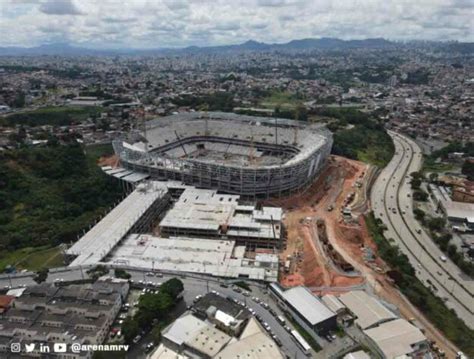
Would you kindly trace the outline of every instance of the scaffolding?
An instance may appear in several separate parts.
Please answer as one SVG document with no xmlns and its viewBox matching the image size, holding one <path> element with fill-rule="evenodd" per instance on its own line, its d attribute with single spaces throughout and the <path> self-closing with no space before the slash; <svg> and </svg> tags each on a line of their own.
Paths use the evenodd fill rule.
<svg viewBox="0 0 474 359">
<path fill-rule="evenodd" d="M 181 181 L 186 184 L 204 188 L 215 189 L 225 193 L 238 194 L 245 198 L 253 199 L 286 196 L 306 188 L 312 183 L 323 167 L 330 153 L 332 145 L 332 134 L 322 126 L 284 119 L 269 119 L 231 114 L 213 113 L 196 113 L 170 116 L 149 122 L 148 138 L 153 147 L 148 151 L 140 151 L 123 144 L 127 141 L 119 138 L 113 142 L 115 153 L 120 157 L 121 165 L 129 170 L 147 173 L 154 179 Z M 190 153 L 197 143 L 207 147 L 228 145 L 248 149 L 247 162 L 240 165 L 226 161 L 226 155 L 221 163 L 190 157 Z M 273 158 L 280 159 L 281 163 L 270 165 L 256 156 L 256 152 L 263 154 L 271 154 Z"/>
</svg>

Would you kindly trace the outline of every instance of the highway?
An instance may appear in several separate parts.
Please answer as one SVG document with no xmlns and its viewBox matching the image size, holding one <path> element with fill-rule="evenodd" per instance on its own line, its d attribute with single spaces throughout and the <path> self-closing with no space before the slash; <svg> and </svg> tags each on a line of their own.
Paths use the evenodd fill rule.
<svg viewBox="0 0 474 359">
<path fill-rule="evenodd" d="M 375 217 L 381 219 L 387 228 L 384 236 L 388 239 L 393 239 L 400 249 L 408 258 L 415 270 L 418 278 L 438 296 L 443 299 L 447 306 L 453 309 L 457 314 L 470 328 L 474 328 L 474 281 L 462 273 L 457 266 L 448 259 L 444 261 L 439 258 L 444 255 L 437 246 L 414 218 L 410 173 L 417 171 L 422 167 L 422 155 L 419 146 L 412 140 L 399 134 L 388 131 L 395 144 L 395 155 L 387 166 L 383 169 L 372 188 L 371 195 L 371 203 Z"/>
</svg>

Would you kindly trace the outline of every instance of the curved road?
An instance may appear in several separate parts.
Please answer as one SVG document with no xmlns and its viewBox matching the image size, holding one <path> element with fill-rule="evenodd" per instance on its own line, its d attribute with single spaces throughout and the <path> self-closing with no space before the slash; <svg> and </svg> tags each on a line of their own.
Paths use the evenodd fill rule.
<svg viewBox="0 0 474 359">
<path fill-rule="evenodd" d="M 462 273 L 456 265 L 449 260 L 444 262 L 439 258 L 444 254 L 424 231 L 414 218 L 409 174 L 420 169 L 422 164 L 421 150 L 415 142 L 394 132 L 388 132 L 395 144 L 395 155 L 387 166 L 383 170 L 377 179 L 372 189 L 371 196 L 372 207 L 376 218 L 380 218 L 387 227 L 385 236 L 394 240 L 401 250 L 408 258 L 415 270 L 417 276 L 427 287 L 431 287 L 435 294 L 444 300 L 447 306 L 453 309 L 457 314 L 470 328 L 474 328 L 474 281 Z"/>
</svg>

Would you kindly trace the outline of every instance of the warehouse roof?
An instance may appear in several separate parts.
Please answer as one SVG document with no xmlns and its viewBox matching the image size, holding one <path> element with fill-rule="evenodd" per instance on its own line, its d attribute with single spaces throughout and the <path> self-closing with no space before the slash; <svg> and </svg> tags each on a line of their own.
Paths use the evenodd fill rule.
<svg viewBox="0 0 474 359">
<path fill-rule="evenodd" d="M 284 291 L 280 290 L 279 294 L 282 296 L 284 300 L 312 325 L 315 325 L 336 315 L 333 312 L 306 288 L 302 286 L 298 286 Z"/>
<path fill-rule="evenodd" d="M 163 334 L 163 337 L 172 342 L 180 346 L 185 342 L 194 336 L 196 332 L 206 327 L 207 325 L 206 323 L 191 314 L 187 314 L 179 318 L 174 322 L 170 326 Z"/>
<path fill-rule="evenodd" d="M 268 336 L 258 322 L 252 316 L 238 340 L 234 339 L 220 352 L 214 357 L 217 359 L 236 359 L 240 358 L 255 359 L 265 359 L 269 358 L 276 359 L 284 358 L 283 357 L 274 341 L 270 338 Z"/>
<path fill-rule="evenodd" d="M 427 340 L 426 338 L 420 330 L 405 320 L 403 319 L 398 319 L 384 323 L 374 328 L 363 331 L 379 348 L 386 358 L 394 358 L 412 353 L 414 345 L 419 344 Z"/>
<path fill-rule="evenodd" d="M 349 353 L 344 356 L 343 359 L 370 359 L 370 357 L 365 351 L 361 350 L 358 351 Z"/>
<path fill-rule="evenodd" d="M 345 309 L 345 306 L 341 303 L 337 297 L 331 294 L 323 295 L 321 299 L 325 305 L 331 310 L 336 313 L 337 313 Z"/>
<path fill-rule="evenodd" d="M 455 201 L 445 202 L 444 204 L 447 216 L 450 218 L 455 218 L 464 220 L 473 217 L 474 213 L 474 204 L 470 203 L 458 202 Z"/>
<path fill-rule="evenodd" d="M 395 314 L 388 310 L 380 301 L 363 291 L 359 290 L 357 291 L 353 291 L 343 294 L 339 297 L 340 301 L 355 315 L 357 316 L 356 322 L 362 329 L 366 329 L 383 322 L 396 318 Z"/>
</svg>

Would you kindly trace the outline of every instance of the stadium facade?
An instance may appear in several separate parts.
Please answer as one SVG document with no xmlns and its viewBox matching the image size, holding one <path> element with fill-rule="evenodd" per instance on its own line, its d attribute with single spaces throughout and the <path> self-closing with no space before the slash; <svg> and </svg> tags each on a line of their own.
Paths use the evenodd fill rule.
<svg viewBox="0 0 474 359">
<path fill-rule="evenodd" d="M 216 112 L 191 112 L 172 115 L 147 122 L 144 131 L 139 134 L 130 134 L 126 139 L 118 139 L 113 142 L 114 150 L 120 160 L 121 166 L 131 171 L 148 174 L 152 179 L 163 180 L 175 180 L 201 188 L 215 189 L 225 193 L 238 194 L 246 198 L 264 198 L 291 194 L 308 186 L 320 172 L 330 153 L 333 141 L 331 133 L 322 125 L 305 123 L 286 119 L 258 117 Z"/>
</svg>

